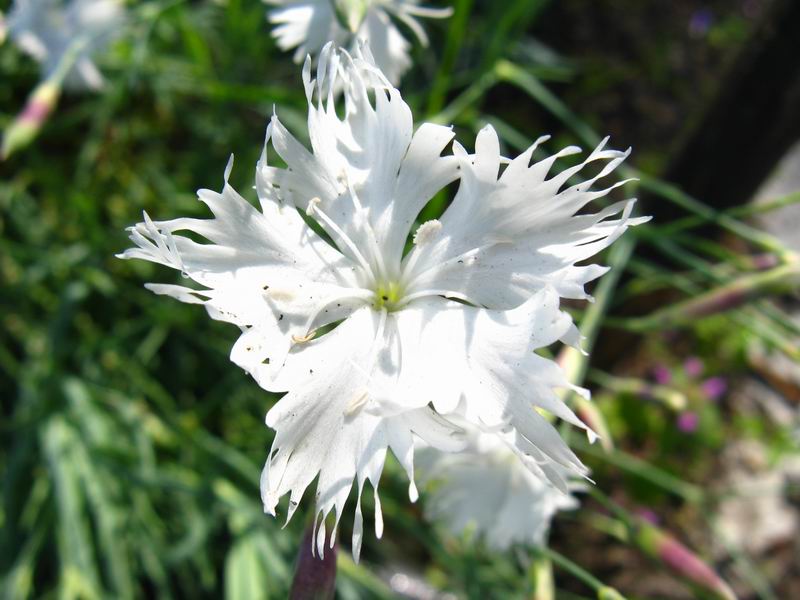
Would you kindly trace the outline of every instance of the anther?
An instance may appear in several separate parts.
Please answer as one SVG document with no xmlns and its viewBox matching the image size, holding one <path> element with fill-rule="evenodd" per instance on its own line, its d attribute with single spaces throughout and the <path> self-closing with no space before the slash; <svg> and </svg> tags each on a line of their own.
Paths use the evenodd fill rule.
<svg viewBox="0 0 800 600">
<path fill-rule="evenodd" d="M 360 410 L 367 402 L 369 398 L 367 391 L 365 391 L 360 394 L 354 397 L 350 402 L 346 408 L 344 412 L 344 416 L 350 416 L 354 414 Z"/>
<path fill-rule="evenodd" d="M 315 337 L 317 330 L 313 330 L 304 336 L 292 335 L 291 338 L 294 343 L 305 343 L 311 340 Z"/>
<path fill-rule="evenodd" d="M 317 205 L 322 201 L 319 197 L 313 197 L 308 203 L 306 210 L 306 215 L 311 216 L 315 210 Z"/>
<path fill-rule="evenodd" d="M 438 236 L 442 228 L 442 224 L 439 220 L 433 219 L 421 224 L 417 230 L 413 238 L 413 243 L 418 246 L 424 245 L 428 243 Z"/>
</svg>

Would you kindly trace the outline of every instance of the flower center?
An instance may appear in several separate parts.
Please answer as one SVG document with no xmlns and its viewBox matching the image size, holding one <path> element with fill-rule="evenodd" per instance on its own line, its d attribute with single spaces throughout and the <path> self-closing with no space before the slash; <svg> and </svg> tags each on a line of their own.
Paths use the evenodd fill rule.
<svg viewBox="0 0 800 600">
<path fill-rule="evenodd" d="M 403 291 L 399 283 L 394 281 L 382 282 L 378 283 L 375 289 L 375 298 L 372 306 L 377 310 L 386 310 L 390 312 L 398 310 L 402 307 Z"/>
</svg>

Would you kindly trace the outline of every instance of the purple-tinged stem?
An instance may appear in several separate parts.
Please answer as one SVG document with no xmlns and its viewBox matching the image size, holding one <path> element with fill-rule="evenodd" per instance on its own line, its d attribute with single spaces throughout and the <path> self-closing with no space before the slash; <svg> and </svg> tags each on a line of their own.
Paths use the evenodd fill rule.
<svg viewBox="0 0 800 600">
<path fill-rule="evenodd" d="M 634 533 L 634 538 L 637 543 L 647 554 L 663 563 L 688 582 L 713 594 L 721 600 L 736 600 L 736 596 L 726 582 L 720 578 L 712 568 L 688 548 L 670 535 L 662 530 L 646 522 L 639 522 Z"/>
<path fill-rule="evenodd" d="M 299 548 L 296 569 L 289 597 L 292 600 L 330 600 L 334 598 L 337 567 L 337 556 L 338 544 L 334 543 L 333 548 L 327 548 L 323 558 L 314 550 L 315 544 L 314 526 L 312 522 L 307 528 Z"/>
</svg>

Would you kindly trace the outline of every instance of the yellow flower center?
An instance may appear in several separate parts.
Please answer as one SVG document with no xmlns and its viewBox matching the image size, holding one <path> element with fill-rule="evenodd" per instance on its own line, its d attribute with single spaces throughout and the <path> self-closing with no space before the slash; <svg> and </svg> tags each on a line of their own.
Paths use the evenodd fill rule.
<svg viewBox="0 0 800 600">
<path fill-rule="evenodd" d="M 400 303 L 403 296 L 402 290 L 399 283 L 395 282 L 380 282 L 375 289 L 375 298 L 373 306 L 376 310 L 386 310 L 390 312 L 398 310 L 401 306 Z"/>
</svg>

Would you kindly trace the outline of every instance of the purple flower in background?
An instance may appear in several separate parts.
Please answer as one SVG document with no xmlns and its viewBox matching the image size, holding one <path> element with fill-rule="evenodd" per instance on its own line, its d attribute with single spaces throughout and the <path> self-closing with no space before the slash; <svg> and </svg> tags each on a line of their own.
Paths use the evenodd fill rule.
<svg viewBox="0 0 800 600">
<path fill-rule="evenodd" d="M 652 377 L 655 382 L 660 385 L 667 385 L 671 382 L 672 378 L 672 374 L 669 368 L 662 364 L 660 364 L 653 367 L 652 372 Z"/>
<path fill-rule="evenodd" d="M 701 359 L 697 357 L 689 357 L 684 363 L 684 370 L 687 376 L 695 378 L 700 376 L 704 370 L 704 365 Z"/>
<path fill-rule="evenodd" d="M 642 519 L 647 522 L 653 525 L 658 525 L 660 522 L 660 517 L 653 509 L 645 507 L 641 507 L 636 510 L 636 514 Z"/>
<path fill-rule="evenodd" d="M 686 411 L 679 414 L 677 421 L 677 426 L 680 431 L 684 433 L 692 433 L 696 431 L 699 423 L 699 418 L 696 412 L 690 411 Z"/>
<path fill-rule="evenodd" d="M 727 390 L 728 387 L 727 382 L 723 377 L 715 376 L 704 381 L 701 386 L 702 393 L 710 400 L 717 400 L 723 396 Z"/>
<path fill-rule="evenodd" d="M 714 16 L 712 11 L 706 8 L 703 8 L 695 11 L 690 18 L 688 28 L 690 36 L 694 38 L 701 38 L 705 36 L 713 24 L 714 20 Z"/>
</svg>

